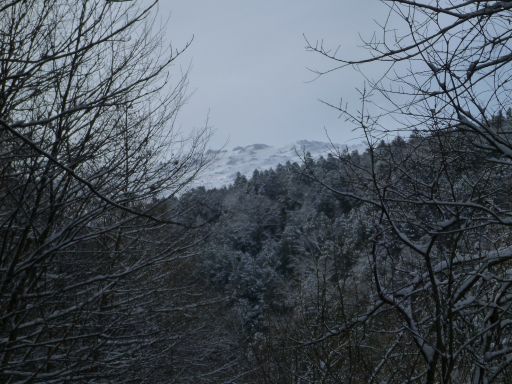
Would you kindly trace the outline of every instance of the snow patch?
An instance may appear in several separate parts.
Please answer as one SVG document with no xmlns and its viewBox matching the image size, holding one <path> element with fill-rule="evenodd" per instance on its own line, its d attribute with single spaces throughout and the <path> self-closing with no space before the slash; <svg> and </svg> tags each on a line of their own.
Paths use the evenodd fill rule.
<svg viewBox="0 0 512 384">
<path fill-rule="evenodd" d="M 335 144 L 326 142 L 305 140 L 300 140 L 296 142 L 282 147 L 275 147 L 265 144 L 260 143 L 243 146 L 238 146 L 230 150 L 225 150 L 215 151 L 216 158 L 209 167 L 202 172 L 191 187 L 196 187 L 203 186 L 208 189 L 215 188 L 219 188 L 233 183 L 238 172 L 247 177 L 251 177 L 255 169 L 264 170 L 274 168 L 279 164 L 284 164 L 287 162 L 301 162 L 302 158 L 305 153 L 310 153 L 313 158 L 325 157 L 328 153 L 348 151 L 364 151 L 366 147 L 362 144 L 356 145 Z"/>
</svg>

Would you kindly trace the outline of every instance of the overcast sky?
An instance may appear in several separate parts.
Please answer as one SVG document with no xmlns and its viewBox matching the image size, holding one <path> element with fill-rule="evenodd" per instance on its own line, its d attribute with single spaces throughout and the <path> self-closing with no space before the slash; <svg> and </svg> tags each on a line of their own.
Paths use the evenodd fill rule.
<svg viewBox="0 0 512 384">
<path fill-rule="evenodd" d="M 209 122 L 216 132 L 211 144 L 216 147 L 227 143 L 227 147 L 257 143 L 282 145 L 301 139 L 326 140 L 325 129 L 335 142 L 352 142 L 355 135 L 335 111 L 320 103 L 318 98 L 336 102 L 340 97 L 357 105 L 357 97 L 354 88 L 362 84 L 362 78 L 350 70 L 335 73 L 310 82 L 315 77 L 306 67 L 325 69 L 332 63 L 315 54 L 305 51 L 304 33 L 311 40 L 322 39 L 332 47 L 341 46 L 341 52 L 348 56 L 361 55 L 359 33 L 367 36 L 377 28 L 374 21 L 385 17 L 385 10 L 378 0 L 176 0 L 160 2 L 160 17 L 170 16 L 166 34 L 173 46 L 178 47 L 194 36 L 194 42 L 178 64 L 185 68 L 191 66 L 189 92 L 193 93 L 177 122 L 182 129 L 201 126 L 209 113 Z"/>
</svg>

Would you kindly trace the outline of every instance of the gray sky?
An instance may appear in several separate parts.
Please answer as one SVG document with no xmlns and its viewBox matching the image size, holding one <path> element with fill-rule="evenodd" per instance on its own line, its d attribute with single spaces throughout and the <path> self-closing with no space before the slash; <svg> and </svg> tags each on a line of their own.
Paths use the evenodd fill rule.
<svg viewBox="0 0 512 384">
<path fill-rule="evenodd" d="M 342 119 L 338 119 L 338 113 L 317 101 L 322 98 L 336 103 L 340 97 L 357 106 L 357 95 L 353 89 L 363 83 L 358 73 L 348 70 L 335 73 L 310 82 L 315 77 L 305 67 L 325 69 L 332 64 L 314 53 L 305 52 L 303 33 L 311 40 L 321 39 L 334 48 L 339 45 L 346 56 L 362 55 L 358 33 L 368 36 L 377 28 L 373 19 L 383 20 L 385 10 L 378 0 L 214 0 L 178 0 L 160 2 L 160 16 L 170 16 L 166 34 L 175 47 L 182 45 L 194 35 L 194 42 L 179 63 L 184 68 L 191 64 L 189 92 L 194 92 L 179 116 L 178 125 L 185 130 L 203 125 L 209 112 L 209 123 L 216 131 L 211 145 L 220 146 L 227 142 L 228 147 L 258 143 L 281 145 L 301 139 L 326 140 L 325 129 L 335 142 L 350 142 L 356 136 Z"/>
</svg>

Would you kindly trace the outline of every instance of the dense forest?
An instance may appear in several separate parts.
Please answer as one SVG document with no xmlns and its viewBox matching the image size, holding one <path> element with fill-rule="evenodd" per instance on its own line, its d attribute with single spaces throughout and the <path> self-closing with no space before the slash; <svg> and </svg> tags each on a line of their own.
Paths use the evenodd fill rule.
<svg viewBox="0 0 512 384">
<path fill-rule="evenodd" d="M 212 163 L 208 126 L 185 135 L 174 124 L 186 98 L 187 76 L 173 66 L 190 44 L 166 50 L 158 29 L 153 26 L 157 2 L 89 0 L 0 0 L 0 383 L 453 383 L 512 383 L 512 82 L 512 1 L 387 1 L 390 16 L 380 25 L 382 34 L 363 43 L 369 55 L 359 60 L 337 55 L 341 52 L 305 38 L 306 49 L 330 62 L 333 68 L 315 73 L 319 76 L 378 63 L 390 65 L 383 75 L 362 86 L 358 107 L 325 102 L 358 131 L 368 147 L 360 152 L 335 150 L 320 159 L 303 152 L 301 161 L 254 172 L 250 178 L 238 174 L 233 184 L 218 189 L 190 188 L 194 179 Z"/>
<path fill-rule="evenodd" d="M 229 188 L 207 190 L 200 188 L 187 193 L 178 201 L 190 224 L 202 224 L 195 275 L 208 292 L 221 300 L 203 321 L 209 325 L 208 335 L 224 335 L 212 339 L 214 346 L 221 345 L 233 353 L 226 368 L 214 382 L 227 382 L 234 376 L 247 383 L 323 383 L 387 381 L 403 382 L 428 370 L 428 348 L 440 342 L 453 352 L 445 357 L 448 370 L 462 382 L 469 382 L 478 359 L 487 360 L 488 370 L 503 379 L 510 376 L 505 357 L 510 336 L 508 299 L 509 249 L 512 233 L 490 213 L 499 206 L 505 216 L 510 214 L 512 175 L 507 167 L 498 166 L 487 150 L 475 150 L 474 143 L 462 139 L 463 127 L 426 136 L 417 133 L 407 140 L 398 137 L 363 153 L 339 153 L 315 160 L 305 155 L 303 163 L 286 164 L 270 170 L 256 171 L 249 180 L 240 175 Z M 512 127 L 509 115 L 495 119 L 508 130 Z M 486 253 L 508 260 L 482 260 Z M 191 382 L 201 382 L 197 366 Z M 380 205 L 386 203 L 385 217 Z M 370 170 L 372 162 L 376 162 L 376 169 Z M 379 185 L 387 189 L 385 197 Z M 429 270 L 435 275 L 430 281 Z M 215 355 L 221 353 L 212 346 Z"/>
</svg>

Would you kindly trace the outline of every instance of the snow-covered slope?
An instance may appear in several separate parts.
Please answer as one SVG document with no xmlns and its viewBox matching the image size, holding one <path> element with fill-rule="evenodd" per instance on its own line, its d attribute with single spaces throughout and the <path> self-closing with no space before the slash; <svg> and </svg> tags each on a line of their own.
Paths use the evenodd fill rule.
<svg viewBox="0 0 512 384">
<path fill-rule="evenodd" d="M 199 177 L 194 183 L 193 187 L 202 186 L 209 188 L 213 188 L 220 187 L 231 184 L 234 180 L 238 171 L 249 178 L 255 169 L 263 170 L 273 168 L 280 164 L 284 164 L 288 161 L 293 162 L 300 162 L 302 154 L 309 152 L 313 158 L 317 158 L 321 156 L 326 156 L 328 152 L 348 150 L 364 150 L 364 145 L 342 145 L 316 141 L 300 140 L 295 143 L 281 147 L 275 147 L 264 144 L 254 144 L 242 147 L 240 146 L 236 147 L 231 150 L 223 150 L 215 152 L 215 159 L 209 167 L 203 171 Z"/>
</svg>

